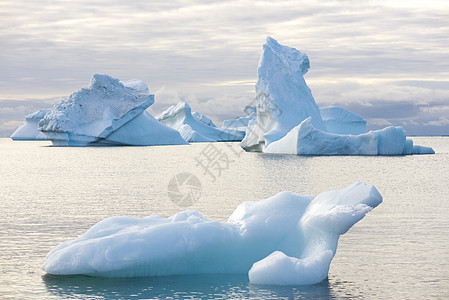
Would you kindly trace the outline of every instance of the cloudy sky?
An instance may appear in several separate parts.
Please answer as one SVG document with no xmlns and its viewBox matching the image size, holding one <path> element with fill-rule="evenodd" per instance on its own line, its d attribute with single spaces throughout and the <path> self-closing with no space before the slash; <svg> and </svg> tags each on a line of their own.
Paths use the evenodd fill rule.
<svg viewBox="0 0 449 300">
<path fill-rule="evenodd" d="M 181 99 L 191 104 L 192 108 L 207 115 L 219 124 L 223 119 L 244 114 L 242 108 L 252 102 L 258 62 L 266 36 L 272 36 L 282 44 L 294 47 L 308 54 L 312 67 L 305 77 L 319 106 L 337 105 L 352 110 L 368 120 L 369 128 L 378 128 L 390 125 L 403 125 L 410 135 L 449 134 L 449 0 L 341 1 L 255 1 L 251 0 L 223 1 L 175 0 L 171 1 L 67 0 L 1 0 L 0 6 L 0 136 L 8 136 L 22 122 L 25 115 L 41 108 L 49 108 L 60 99 L 88 84 L 93 73 L 101 73 L 125 80 L 136 78 L 145 81 L 156 96 L 156 102 L 150 110 L 155 114 Z"/>
</svg>

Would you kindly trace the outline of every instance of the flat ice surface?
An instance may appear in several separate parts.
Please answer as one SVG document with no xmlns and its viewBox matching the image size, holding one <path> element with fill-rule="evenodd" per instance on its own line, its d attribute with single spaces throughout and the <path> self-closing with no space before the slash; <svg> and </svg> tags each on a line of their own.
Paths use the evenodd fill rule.
<svg viewBox="0 0 449 300">
<path fill-rule="evenodd" d="M 40 131 L 38 131 L 38 122 L 51 112 L 47 109 L 42 109 L 38 111 L 28 115 L 25 118 L 25 123 L 17 128 L 14 132 L 10 137 L 11 139 L 16 140 L 47 140 L 48 138 Z"/>
<path fill-rule="evenodd" d="M 179 131 L 182 137 L 188 142 L 206 142 L 229 141 L 242 141 L 245 132 L 230 129 L 213 127 L 206 124 L 202 121 L 200 121 L 192 115 L 190 106 L 185 102 L 179 102 L 179 103 L 170 107 L 156 117 L 163 124 Z"/>
<path fill-rule="evenodd" d="M 183 211 L 169 218 L 150 216 L 145 218 L 113 217 L 99 222 L 78 238 L 61 244 L 49 252 L 42 268 L 50 274 L 82 274 L 101 277 L 131 277 L 211 273 L 249 273 L 250 282 L 261 284 L 310 284 L 319 282 L 327 277 L 329 266 L 337 248 L 338 238 L 376 206 L 382 202 L 382 197 L 374 186 L 359 181 L 343 189 L 323 193 L 315 197 L 283 192 L 264 200 L 245 202 L 238 206 L 226 222 L 210 221 L 197 211 Z"/>
</svg>

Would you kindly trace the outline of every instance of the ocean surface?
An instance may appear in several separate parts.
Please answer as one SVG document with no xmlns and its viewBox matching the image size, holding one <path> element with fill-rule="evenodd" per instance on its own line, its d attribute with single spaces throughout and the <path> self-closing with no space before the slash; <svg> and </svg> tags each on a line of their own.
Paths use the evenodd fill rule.
<svg viewBox="0 0 449 300">
<path fill-rule="evenodd" d="M 292 299 L 304 297 L 325 298 L 391 298 L 400 299 L 449 298 L 449 137 L 414 137 L 415 144 L 434 147 L 435 155 L 387 157 L 302 157 L 286 155 L 266 155 L 242 152 L 237 143 L 196 144 L 187 146 L 62 148 L 50 146 L 51 142 L 14 142 L 9 139 L 0 139 L 0 299 L 45 299 L 78 298 L 101 299 L 121 298 L 178 299 Z M 142 217 L 157 214 L 166 217 L 185 209 L 197 209 L 210 219 L 225 220 L 242 201 L 263 199 L 285 190 L 308 195 L 316 195 L 325 191 L 344 188 L 355 181 L 363 181 L 375 185 L 383 196 L 384 202 L 340 238 L 338 249 L 331 266 L 327 280 L 313 286 L 261 286 L 249 284 L 247 275 L 203 275 L 154 277 L 130 279 L 105 279 L 82 276 L 56 276 L 45 274 L 41 267 L 47 252 L 63 241 L 74 239 L 102 219 L 113 216 L 125 216 Z M 188 194 L 188 189 L 179 184 L 187 175 L 199 180 L 189 182 L 196 187 L 195 193 Z"/>
</svg>

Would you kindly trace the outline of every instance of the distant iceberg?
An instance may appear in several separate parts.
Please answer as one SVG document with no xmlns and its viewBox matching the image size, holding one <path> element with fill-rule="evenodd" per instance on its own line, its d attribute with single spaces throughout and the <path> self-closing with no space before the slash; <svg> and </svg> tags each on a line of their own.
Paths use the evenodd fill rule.
<svg viewBox="0 0 449 300">
<path fill-rule="evenodd" d="M 74 240 L 62 243 L 48 253 L 42 268 L 48 273 L 60 275 L 81 274 L 100 277 L 132 277 L 212 273 L 249 273 L 250 283 L 263 284 L 289 285 L 312 284 L 320 282 L 327 277 L 331 261 L 336 252 L 339 236 L 345 233 L 370 211 L 382 202 L 382 197 L 374 186 L 357 182 L 343 189 L 325 192 L 316 197 L 283 192 L 269 198 L 255 202 L 250 201 L 240 204 L 226 222 L 212 221 L 207 219 L 197 211 L 190 210 L 181 212 L 169 218 L 151 216 L 143 218 L 117 217 L 108 218 L 96 224 L 85 233 Z"/>
<path fill-rule="evenodd" d="M 204 115 L 198 112 L 193 112 L 192 115 L 195 118 L 199 121 L 207 125 L 212 127 L 216 127 L 216 126 L 211 119 L 210 119 Z"/>
<path fill-rule="evenodd" d="M 45 116 L 39 123 L 39 129 L 57 146 L 119 145 L 162 145 L 187 144 L 181 137 L 178 132 L 158 122 L 145 110 L 154 103 L 154 96 L 150 94 L 147 85 L 139 80 L 134 80 L 122 82 L 107 75 L 96 74 L 92 78 L 89 86 L 80 90 L 54 106 L 50 113 Z"/>
<path fill-rule="evenodd" d="M 10 137 L 11 139 L 16 140 L 47 140 L 48 138 L 40 131 L 38 131 L 38 122 L 51 112 L 47 109 L 42 109 L 29 115 L 25 116 L 25 124 L 18 127 Z"/>
<path fill-rule="evenodd" d="M 360 116 L 354 113 L 339 107 L 325 107 L 320 109 L 320 114 L 324 122 L 325 126 L 327 132 L 337 134 L 348 134 L 355 135 L 362 134 L 366 133 L 366 125 L 367 121 Z"/>
<path fill-rule="evenodd" d="M 338 107 L 329 107 L 319 109 L 303 76 L 310 68 L 308 56 L 295 49 L 281 45 L 268 36 L 258 68 L 258 77 L 256 85 L 257 115 L 256 119 L 249 122 L 245 137 L 241 143 L 242 148 L 249 151 L 303 155 L 394 155 L 417 154 L 435 154 L 432 148 L 413 145 L 412 141 L 406 138 L 406 134 L 402 127 L 390 127 L 380 130 L 365 132 L 366 121 L 358 115 Z"/>
<path fill-rule="evenodd" d="M 223 129 L 230 130 L 235 130 L 245 132 L 248 126 L 250 121 L 256 119 L 256 108 L 251 106 L 246 106 L 244 110 L 244 111 L 247 115 L 243 117 L 239 117 L 234 119 L 228 119 L 223 121 L 222 124 L 221 128 Z"/>
<path fill-rule="evenodd" d="M 218 128 L 210 126 L 192 116 L 190 105 L 185 102 L 179 102 L 179 103 L 170 107 L 156 117 L 160 122 L 180 132 L 181 136 L 188 142 L 213 142 L 236 141 L 241 141 L 243 138 L 245 133 L 237 130 Z"/>
<path fill-rule="evenodd" d="M 428 153 L 433 151 L 431 148 L 419 146 L 413 146 L 413 141 L 406 138 L 406 134 L 403 128 L 390 126 L 380 130 L 370 131 L 366 133 L 356 135 L 346 134 L 336 134 L 318 130 L 313 126 L 310 117 L 294 128 L 283 138 L 268 145 L 263 152 L 304 155 L 402 155 Z"/>
</svg>

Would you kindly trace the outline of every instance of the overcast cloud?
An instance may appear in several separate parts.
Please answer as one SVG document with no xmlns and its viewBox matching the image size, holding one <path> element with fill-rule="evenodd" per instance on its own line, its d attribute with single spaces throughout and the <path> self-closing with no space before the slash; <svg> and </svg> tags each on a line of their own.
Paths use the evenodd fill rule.
<svg viewBox="0 0 449 300">
<path fill-rule="evenodd" d="M 19 1 L 1 0 L 0 8 L 0 136 L 8 136 L 22 120 L 25 114 L 50 106 L 57 101 L 55 97 L 67 95 L 87 85 L 93 73 L 103 73 L 125 80 L 136 78 L 145 81 L 156 95 L 156 102 L 150 111 L 156 113 L 182 99 L 190 103 L 192 108 L 208 115 L 218 123 L 225 118 L 243 114 L 242 108 L 252 102 L 258 61 L 266 36 L 270 35 L 283 44 L 294 47 L 308 54 L 311 62 L 311 69 L 305 77 L 319 106 L 338 105 L 352 110 L 368 120 L 371 128 L 392 124 L 405 126 L 410 134 L 449 134 L 449 53 L 447 49 L 449 32 L 449 2 L 444 0 L 406 1 L 284 1 L 280 2 L 243 0 L 239 1 L 122 1 L 114 0 L 92 1 L 37 0 Z"/>
</svg>

